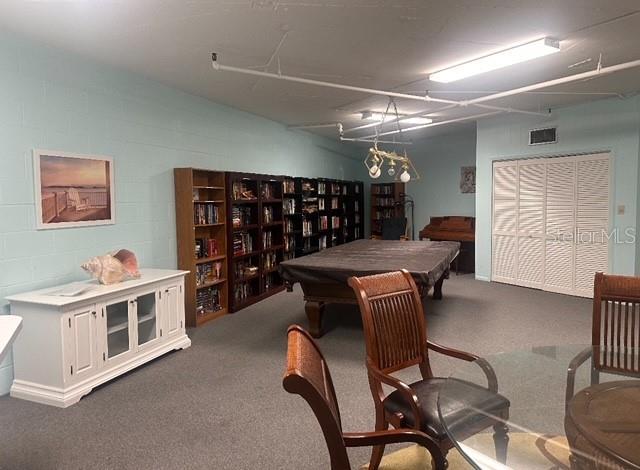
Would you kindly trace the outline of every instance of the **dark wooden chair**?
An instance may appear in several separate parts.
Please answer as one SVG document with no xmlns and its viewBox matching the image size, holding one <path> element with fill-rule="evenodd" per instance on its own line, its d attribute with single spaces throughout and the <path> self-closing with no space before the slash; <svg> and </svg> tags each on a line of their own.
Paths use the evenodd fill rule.
<svg viewBox="0 0 640 470">
<path fill-rule="evenodd" d="M 566 404 L 574 396 L 576 370 L 589 359 L 591 359 L 591 385 L 599 384 L 599 376 L 601 372 L 640 378 L 640 277 L 609 275 L 600 272 L 595 274 L 592 320 L 592 333 L 591 346 L 576 356 L 569 365 L 567 381 Z"/>
<path fill-rule="evenodd" d="M 302 396 L 312 409 L 322 429 L 329 452 L 332 470 L 347 470 L 351 469 L 346 448 L 364 446 L 383 446 L 387 444 L 410 442 L 416 443 L 424 447 L 431 453 L 438 468 L 444 468 L 445 463 L 441 456 L 437 443 L 427 435 L 419 431 L 408 429 L 358 433 L 346 433 L 342 431 L 341 419 L 335 392 L 330 373 L 323 355 L 311 336 L 301 326 L 293 325 L 288 328 L 288 343 L 286 371 L 283 380 L 285 391 Z"/>
<path fill-rule="evenodd" d="M 488 388 L 460 381 L 461 389 L 466 390 L 458 401 L 459 405 L 442 410 L 442 417 L 448 421 L 455 418 L 457 434 L 470 436 L 493 425 L 497 459 L 506 462 L 506 451 L 508 439 L 506 422 L 509 415 L 509 401 L 497 393 L 497 379 L 493 370 L 488 363 L 471 354 L 442 346 L 427 340 L 424 312 L 416 284 L 407 270 L 362 277 L 351 277 L 348 283 L 354 290 L 362 316 L 366 343 L 368 375 L 376 411 L 376 431 L 388 429 L 389 424 L 397 428 L 412 428 L 423 431 L 436 441 L 442 460 L 454 444 L 448 436 L 437 407 L 438 394 L 447 379 L 434 376 L 429 359 L 429 350 L 467 361 L 477 361 L 487 377 Z M 422 379 L 414 383 L 407 384 L 392 376 L 392 372 L 418 365 Z M 377 469 L 385 447 L 380 445 L 373 449 L 370 466 L 372 470 Z M 388 395 L 384 394 L 383 383 L 395 389 Z"/>
<path fill-rule="evenodd" d="M 404 216 L 395 218 L 383 219 L 382 222 L 381 232 L 383 240 L 400 240 L 407 239 L 406 233 L 407 227 L 407 220 Z"/>
<path fill-rule="evenodd" d="M 592 320 L 592 334 L 591 345 L 575 357 L 569 365 L 567 376 L 565 430 L 572 452 L 571 461 L 573 469 L 615 469 L 640 468 L 640 466 L 625 460 L 612 449 L 628 446 L 629 430 L 618 434 L 611 429 L 600 435 L 607 435 L 606 439 L 596 439 L 588 437 L 592 433 L 599 433 L 602 419 L 591 419 L 590 412 L 602 416 L 616 416 L 620 414 L 620 407 L 630 404 L 610 402 L 589 404 L 595 395 L 601 395 L 607 388 L 620 389 L 625 386 L 625 382 L 613 382 L 599 385 L 601 372 L 627 377 L 640 378 L 640 277 L 609 275 L 600 272 L 595 274 Z M 577 369 L 591 359 L 590 380 L 591 386 L 575 394 L 575 378 Z M 634 432 L 638 433 L 638 427 L 634 425 Z M 632 417 L 635 413 L 629 412 L 628 417 Z M 607 409 L 596 409 L 604 405 Z"/>
</svg>

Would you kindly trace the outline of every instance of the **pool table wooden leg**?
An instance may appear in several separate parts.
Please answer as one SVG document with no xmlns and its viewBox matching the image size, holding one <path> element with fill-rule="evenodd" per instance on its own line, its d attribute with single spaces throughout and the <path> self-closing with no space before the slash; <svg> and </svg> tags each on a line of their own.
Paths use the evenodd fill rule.
<svg viewBox="0 0 640 470">
<path fill-rule="evenodd" d="M 436 282 L 434 285 L 433 295 L 433 299 L 437 300 L 441 300 L 443 297 L 442 292 L 442 288 L 444 280 L 449 278 L 449 270 L 446 270 Z"/>
<path fill-rule="evenodd" d="M 306 301 L 305 306 L 305 312 L 308 318 L 309 328 L 309 332 L 314 338 L 318 338 L 323 335 L 322 328 L 322 318 L 324 311 L 324 302 L 312 301 Z"/>
</svg>

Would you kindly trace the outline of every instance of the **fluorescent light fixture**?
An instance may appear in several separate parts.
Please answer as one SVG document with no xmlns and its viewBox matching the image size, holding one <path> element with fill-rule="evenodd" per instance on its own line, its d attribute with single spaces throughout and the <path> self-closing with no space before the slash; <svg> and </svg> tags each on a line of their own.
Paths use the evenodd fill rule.
<svg viewBox="0 0 640 470">
<path fill-rule="evenodd" d="M 459 80 L 476 75 L 551 54 L 560 51 L 560 45 L 558 40 L 551 38 L 543 38 L 538 40 L 520 45 L 448 68 L 429 75 L 429 80 L 436 82 L 447 83 Z"/>
<path fill-rule="evenodd" d="M 397 116 L 401 119 L 400 123 L 405 124 L 422 125 L 431 123 L 432 119 L 427 118 L 423 117 L 414 117 L 403 119 L 403 115 Z M 381 123 L 383 119 L 384 113 L 367 111 L 362 113 L 362 119 L 366 120 L 375 121 Z M 385 122 L 387 122 L 396 119 L 396 115 L 393 113 L 389 113 L 386 115 Z"/>
</svg>

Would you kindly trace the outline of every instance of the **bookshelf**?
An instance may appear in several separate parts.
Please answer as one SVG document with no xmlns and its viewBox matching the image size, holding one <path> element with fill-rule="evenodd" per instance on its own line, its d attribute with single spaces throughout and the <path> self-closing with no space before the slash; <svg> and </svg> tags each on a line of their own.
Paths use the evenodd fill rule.
<svg viewBox="0 0 640 470">
<path fill-rule="evenodd" d="M 404 205 L 395 205 L 395 203 L 401 201 L 401 194 L 405 193 L 405 184 L 400 182 L 393 182 L 389 183 L 371 183 L 371 235 L 380 236 L 382 228 L 382 220 L 388 218 L 405 217 Z"/>
<path fill-rule="evenodd" d="M 295 257 L 304 256 L 318 251 L 320 235 L 319 230 L 319 209 L 320 197 L 318 193 L 318 180 L 316 179 L 299 177 L 294 179 L 297 196 L 300 201 L 300 218 L 299 231 L 296 231 L 296 244 Z"/>
<path fill-rule="evenodd" d="M 297 190 L 296 181 L 293 177 L 284 177 L 283 182 L 283 245 L 283 260 L 291 259 L 295 257 L 296 251 L 297 236 L 302 233 L 302 197 L 301 192 Z"/>
<path fill-rule="evenodd" d="M 223 172 L 219 172 L 192 168 L 175 168 L 174 173 L 176 211 L 176 227 L 178 262 L 179 269 L 190 271 L 185 280 L 185 318 L 187 326 L 195 327 L 228 313 L 227 279 L 228 275 L 226 217 L 227 219 L 225 177 Z"/>
<path fill-rule="evenodd" d="M 343 238 L 345 243 L 347 243 L 364 237 L 364 184 L 359 181 L 353 181 L 351 182 L 342 182 L 342 192 L 341 201 L 343 213 Z"/>
<path fill-rule="evenodd" d="M 230 311 L 235 312 L 284 289 L 277 267 L 284 257 L 284 197 L 283 177 L 248 173 L 227 172 L 226 177 L 228 217 L 226 222 L 228 243 L 227 255 L 229 260 L 229 297 Z"/>
</svg>

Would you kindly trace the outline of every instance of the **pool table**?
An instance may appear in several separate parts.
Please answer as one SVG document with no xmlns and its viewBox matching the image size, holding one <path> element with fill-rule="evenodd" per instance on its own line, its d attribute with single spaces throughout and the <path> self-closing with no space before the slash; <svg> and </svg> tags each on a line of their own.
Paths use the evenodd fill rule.
<svg viewBox="0 0 640 470">
<path fill-rule="evenodd" d="M 309 321 L 309 331 L 315 337 L 322 337 L 322 319 L 325 303 L 357 303 L 354 293 L 347 283 L 348 278 L 352 276 L 363 276 L 405 269 L 411 273 L 424 297 L 433 288 L 433 299 L 442 299 L 442 284 L 449 274 L 449 266 L 459 253 L 460 242 L 366 240 L 362 239 L 317 252 L 317 253 L 283 262 L 278 267 L 286 286 L 290 292 L 295 283 L 300 283 L 304 294 L 305 311 Z"/>
</svg>

